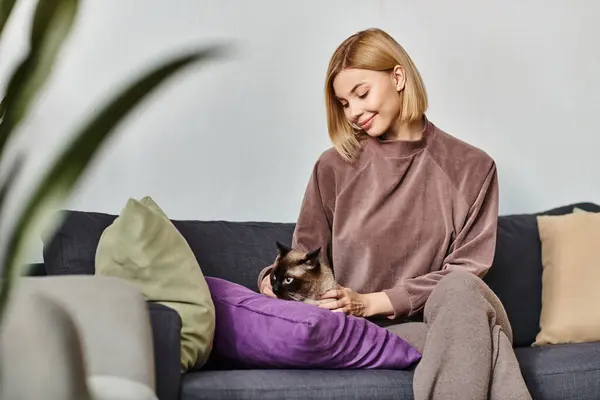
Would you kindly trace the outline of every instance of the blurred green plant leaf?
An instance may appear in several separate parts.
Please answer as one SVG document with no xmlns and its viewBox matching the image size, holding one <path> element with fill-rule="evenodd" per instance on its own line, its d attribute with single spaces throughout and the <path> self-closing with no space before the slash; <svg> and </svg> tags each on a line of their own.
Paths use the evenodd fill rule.
<svg viewBox="0 0 600 400">
<path fill-rule="evenodd" d="M 123 90 L 78 132 L 74 136 L 73 140 L 58 157 L 33 192 L 19 216 L 14 231 L 10 232 L 6 250 L 3 256 L 2 287 L 0 294 L 0 322 L 4 315 L 4 311 L 13 281 L 19 271 L 27 244 L 35 238 L 36 232 L 45 231 L 54 212 L 63 202 L 97 152 L 113 130 L 134 107 L 138 104 L 152 91 L 168 78 L 189 64 L 214 58 L 223 54 L 222 48 L 215 46 L 176 58 L 156 68 Z"/>
<path fill-rule="evenodd" d="M 5 100 L 3 97 L 0 101 L 0 124 L 2 120 L 4 115 L 5 105 Z"/>
<path fill-rule="evenodd" d="M 0 0 L 0 36 L 5 26 L 5 25 L 9 18 L 12 10 L 15 3 L 15 0 Z"/>
<path fill-rule="evenodd" d="M 23 156 L 21 155 L 17 157 L 17 158 L 10 167 L 7 177 L 0 183 L 0 210 L 3 208 L 4 202 L 22 167 L 23 161 Z"/>
<path fill-rule="evenodd" d="M 29 107 L 44 84 L 51 72 L 56 59 L 65 39 L 71 31 L 79 5 L 79 0 L 39 0 L 35 10 L 30 37 L 28 53 L 16 69 L 8 84 L 4 98 L 4 114 L 0 123 L 0 157 L 2 156 L 5 146 L 14 130 L 26 115 Z M 2 18 L 7 17 L 14 1 L 0 0 L 2 5 Z M 4 21 L 0 19 L 0 24 L 4 25 Z"/>
</svg>

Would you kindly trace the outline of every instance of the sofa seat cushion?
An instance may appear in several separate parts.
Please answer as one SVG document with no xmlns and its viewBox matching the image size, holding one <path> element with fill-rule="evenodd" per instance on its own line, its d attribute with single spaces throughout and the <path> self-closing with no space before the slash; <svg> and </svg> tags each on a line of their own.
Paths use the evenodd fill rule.
<svg viewBox="0 0 600 400">
<path fill-rule="evenodd" d="M 345 399 L 412 399 L 413 371 L 368 370 L 232 370 L 230 371 L 200 371 L 186 374 L 183 379 L 182 392 L 182 400 L 219 399 Z M 580 400 L 597 399 L 600 392 L 600 343 L 590 343 L 517 348 L 515 351 L 528 387 L 534 399 L 547 400 Z"/>
<path fill-rule="evenodd" d="M 300 400 L 317 399 L 338 399 L 342 400 L 361 399 L 393 399 L 397 400 L 412 399 L 412 379 L 413 375 L 412 371 L 374 370 L 232 370 L 228 371 L 201 371 L 186 374 L 183 380 L 182 393 L 182 400 L 221 399 L 296 399 Z"/>
<path fill-rule="evenodd" d="M 600 392 L 600 341 L 591 343 L 569 344 L 517 348 L 516 352 L 523 375 L 534 399 L 557 400 L 578 399 L 576 400 L 597 399 Z"/>
</svg>

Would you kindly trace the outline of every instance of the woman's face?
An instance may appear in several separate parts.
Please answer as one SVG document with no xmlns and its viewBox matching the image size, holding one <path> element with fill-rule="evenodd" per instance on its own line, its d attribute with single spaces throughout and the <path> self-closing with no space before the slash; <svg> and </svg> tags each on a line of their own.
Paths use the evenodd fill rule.
<svg viewBox="0 0 600 400">
<path fill-rule="evenodd" d="M 345 115 L 349 122 L 358 127 L 372 137 L 378 137 L 394 130 L 400 118 L 402 106 L 402 91 L 405 82 L 403 70 L 397 66 L 393 71 L 382 72 L 363 69 L 346 69 L 340 72 L 333 81 L 333 88 L 336 96 L 342 105 Z"/>
</svg>

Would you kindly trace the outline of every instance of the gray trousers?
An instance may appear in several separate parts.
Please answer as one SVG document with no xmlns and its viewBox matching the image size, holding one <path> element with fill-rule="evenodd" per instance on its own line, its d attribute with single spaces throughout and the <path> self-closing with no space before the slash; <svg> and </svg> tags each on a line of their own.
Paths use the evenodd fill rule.
<svg viewBox="0 0 600 400">
<path fill-rule="evenodd" d="M 415 400 L 435 399 L 450 400 L 456 399 L 465 400 L 489 399 L 494 400 L 512 400 L 531 399 L 512 346 L 512 330 L 506 313 L 499 299 L 481 279 L 470 273 L 464 272 L 452 272 L 441 280 L 428 299 L 423 314 L 423 322 L 408 322 L 385 327 L 406 340 L 418 349 L 423 355 L 415 369 L 413 387 Z"/>
</svg>

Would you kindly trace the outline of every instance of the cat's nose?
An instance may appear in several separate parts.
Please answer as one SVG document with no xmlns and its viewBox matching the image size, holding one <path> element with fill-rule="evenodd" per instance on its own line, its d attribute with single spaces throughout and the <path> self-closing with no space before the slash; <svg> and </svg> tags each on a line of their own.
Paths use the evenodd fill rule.
<svg viewBox="0 0 600 400">
<path fill-rule="evenodd" d="M 280 282 L 276 281 L 272 286 L 272 289 L 273 293 L 277 294 L 279 291 L 281 286 Z"/>
</svg>

